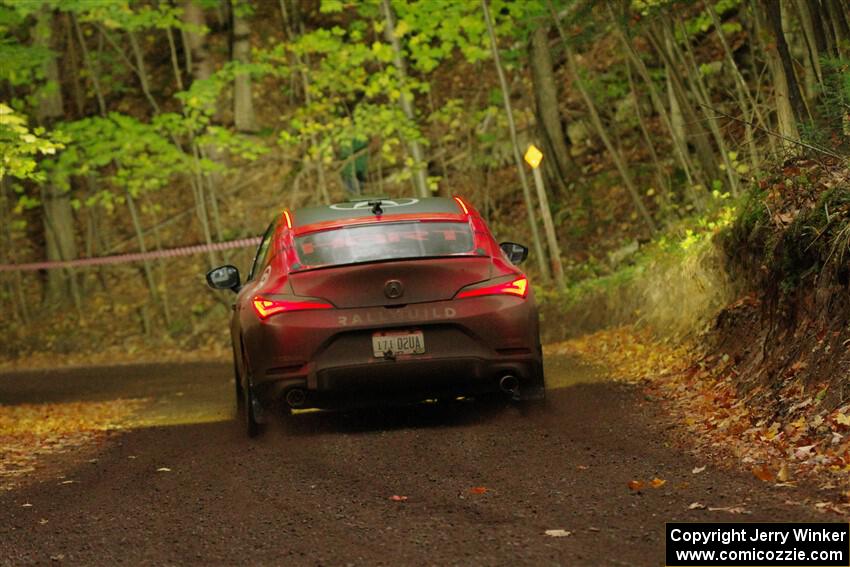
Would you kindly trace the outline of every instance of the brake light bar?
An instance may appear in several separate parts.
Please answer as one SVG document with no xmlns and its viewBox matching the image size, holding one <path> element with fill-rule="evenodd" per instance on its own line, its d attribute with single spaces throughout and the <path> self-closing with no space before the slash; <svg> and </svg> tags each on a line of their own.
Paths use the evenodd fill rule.
<svg viewBox="0 0 850 567">
<path fill-rule="evenodd" d="M 528 279 L 525 277 L 520 277 L 511 281 L 487 286 L 463 290 L 457 294 L 456 299 L 492 295 L 512 295 L 524 298 L 528 295 Z"/>
<path fill-rule="evenodd" d="M 329 309 L 334 307 L 330 303 L 319 301 L 286 300 L 268 299 L 261 296 L 255 296 L 252 301 L 253 308 L 261 320 L 265 320 L 269 317 L 283 312 L 320 309 Z"/>
</svg>

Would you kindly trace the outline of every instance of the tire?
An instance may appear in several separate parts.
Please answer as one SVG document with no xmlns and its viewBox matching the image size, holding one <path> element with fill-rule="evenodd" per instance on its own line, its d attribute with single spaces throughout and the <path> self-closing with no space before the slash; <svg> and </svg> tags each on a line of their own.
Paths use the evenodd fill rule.
<svg viewBox="0 0 850 567">
<path fill-rule="evenodd" d="M 255 412 L 255 407 L 257 403 L 249 383 L 245 388 L 242 388 L 243 392 L 243 406 L 242 417 L 246 432 L 249 438 L 254 438 L 260 435 L 264 429 L 264 425 L 258 421 Z"/>
</svg>

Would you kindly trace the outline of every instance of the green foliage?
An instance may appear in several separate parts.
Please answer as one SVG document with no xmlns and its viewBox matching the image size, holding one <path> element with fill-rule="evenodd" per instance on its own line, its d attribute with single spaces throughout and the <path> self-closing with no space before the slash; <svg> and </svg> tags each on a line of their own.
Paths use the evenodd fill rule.
<svg viewBox="0 0 850 567">
<path fill-rule="evenodd" d="M 196 160 L 190 149 L 184 151 L 176 137 L 197 134 L 195 141 L 200 147 L 213 147 L 247 160 L 253 160 L 265 152 L 265 148 L 226 129 L 210 125 L 201 131 L 191 115 L 187 116 L 175 113 L 163 113 L 147 123 L 129 115 L 113 112 L 104 117 L 92 117 L 59 125 L 56 130 L 67 142 L 67 148 L 54 159 L 44 162 L 52 183 L 64 190 L 70 190 L 72 177 L 96 174 L 102 182 L 99 191 L 85 201 L 86 206 L 102 205 L 109 211 L 118 203 L 123 202 L 124 190 L 134 197 L 170 186 L 176 178 L 189 172 L 204 174 L 223 170 L 224 166 L 205 157 Z"/>
<path fill-rule="evenodd" d="M 392 7 L 396 18 L 395 35 L 401 45 L 402 57 L 411 71 L 403 83 L 395 67 L 393 47 L 384 37 L 385 23 L 379 0 L 355 3 L 322 0 L 321 12 L 346 23 L 316 29 L 302 35 L 293 42 L 258 54 L 260 60 L 288 74 L 306 72 L 310 87 L 310 102 L 299 107 L 289 117 L 288 126 L 280 136 L 280 143 L 310 157 L 330 164 L 355 139 L 380 140 L 382 159 L 391 165 L 400 162 L 399 150 L 404 140 L 417 140 L 425 144 L 436 140 L 443 144 L 458 143 L 457 131 L 474 120 L 479 109 L 462 108 L 459 100 L 448 100 L 443 109 L 436 109 L 429 115 L 408 119 L 399 109 L 399 98 L 411 99 L 429 93 L 431 76 L 445 61 L 456 61 L 458 57 L 471 64 L 476 64 L 490 57 L 489 41 L 480 5 L 474 2 L 433 2 L 393 0 Z M 528 31 L 537 24 L 537 18 L 548 15 L 545 1 L 513 2 L 494 0 L 491 4 L 498 35 L 512 39 L 506 60 L 525 55 Z M 300 69 L 289 69 L 289 63 L 297 58 L 303 63 Z M 437 133 L 429 136 L 425 128 Z"/>
<path fill-rule="evenodd" d="M 152 29 L 185 28 L 181 19 L 182 9 L 166 3 L 158 3 L 154 6 L 146 5 L 135 2 L 132 3 L 126 0 L 112 0 L 108 2 L 93 2 L 89 0 L 65 0 L 59 5 L 60 9 L 77 13 L 81 21 L 97 23 L 109 29 L 133 32 L 143 30 Z M 190 30 L 203 34 L 206 30 L 194 30 Z"/>
<path fill-rule="evenodd" d="M 121 189 L 125 189 L 133 196 L 164 187 L 172 177 L 188 169 L 188 158 L 167 139 L 155 125 L 144 123 L 132 117 L 118 113 L 111 113 L 106 117 L 92 117 L 60 125 L 56 128 L 69 140 L 66 151 L 46 164 L 52 182 L 62 189 L 69 190 L 71 177 L 98 174 L 100 179 L 112 186 L 103 186 L 99 192 L 87 200 L 86 205 L 100 204 L 109 209 L 113 208 L 116 201 L 120 201 Z"/>
<path fill-rule="evenodd" d="M 398 1 L 393 4 L 399 20 L 396 27 L 396 36 L 405 39 L 408 58 L 416 70 L 427 73 L 432 71 L 457 48 L 466 60 L 473 63 L 490 57 L 485 24 L 478 4 L 471 2 L 406 2 Z M 493 6 L 494 12 L 499 10 L 499 6 Z"/>
<path fill-rule="evenodd" d="M 40 128 L 31 131 L 28 126 L 26 117 L 17 113 L 6 104 L 0 103 L 0 165 L 0 181 L 7 175 L 22 180 L 44 181 L 44 173 L 38 169 L 37 156 L 42 155 L 51 155 L 63 147 L 60 136 L 45 134 L 44 129 Z"/>
<path fill-rule="evenodd" d="M 687 20 L 685 24 L 689 35 L 708 33 L 713 27 L 713 23 L 710 15 L 707 9 L 703 9 L 697 16 Z M 719 0 L 714 3 L 714 9 L 720 19 L 727 14 L 739 8 L 743 0 Z M 722 25 L 724 33 L 729 34 L 741 30 L 741 25 L 737 22 L 724 22 Z"/>
</svg>

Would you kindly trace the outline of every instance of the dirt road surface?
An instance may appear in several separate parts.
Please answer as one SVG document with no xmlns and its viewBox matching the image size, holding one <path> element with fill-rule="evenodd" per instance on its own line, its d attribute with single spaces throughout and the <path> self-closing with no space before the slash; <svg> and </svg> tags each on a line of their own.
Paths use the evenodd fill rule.
<svg viewBox="0 0 850 567">
<path fill-rule="evenodd" d="M 0 495 L 0 565 L 653 565 L 664 564 L 664 524 L 668 521 L 727 521 L 832 520 L 799 503 L 806 495 L 798 488 L 775 488 L 746 473 L 709 467 L 695 475 L 692 469 L 706 465 L 688 454 L 688 439 L 638 387 L 603 380 L 605 375 L 567 360 L 548 360 L 550 391 L 546 406 L 529 410 L 498 403 L 433 404 L 340 414 L 306 413 L 271 429 L 259 440 L 248 440 L 233 418 L 231 370 L 228 364 L 151 365 L 0 374 L 0 402 L 8 404 L 139 398 L 152 399 L 138 418 L 138 427 L 117 435 L 93 454 L 63 455 L 24 485 Z M 632 479 L 666 479 L 664 486 L 634 492 L 626 486 Z M 715 508 L 742 507 L 749 515 L 688 508 L 694 501 Z M 544 532 L 557 528 L 572 533 L 553 538 Z"/>
</svg>

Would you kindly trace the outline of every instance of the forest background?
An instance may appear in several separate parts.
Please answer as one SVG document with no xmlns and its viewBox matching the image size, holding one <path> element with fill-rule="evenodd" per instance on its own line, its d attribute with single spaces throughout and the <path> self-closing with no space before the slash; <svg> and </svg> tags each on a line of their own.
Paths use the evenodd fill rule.
<svg viewBox="0 0 850 567">
<path fill-rule="evenodd" d="M 831 293 L 847 289 L 850 216 L 847 158 L 850 140 L 850 3 L 846 0 L 593 1 L 577 0 L 362 0 L 179 0 L 0 0 L 0 266 L 146 252 L 257 236 L 282 208 L 345 200 L 352 193 L 393 196 L 464 195 L 483 213 L 498 239 L 526 242 L 532 250 L 528 268 L 551 322 L 598 288 L 618 284 L 661 256 L 679 261 L 719 234 L 732 270 L 785 298 L 815 280 Z M 4 331 L 0 357 L 18 363 L 63 355 L 72 360 L 227 351 L 228 298 L 205 288 L 203 273 L 225 261 L 246 269 L 254 252 L 249 248 L 113 265 L 30 271 L 0 270 L 0 309 Z M 521 155 L 532 142 L 542 149 L 545 192 L 537 190 Z"/>
</svg>

